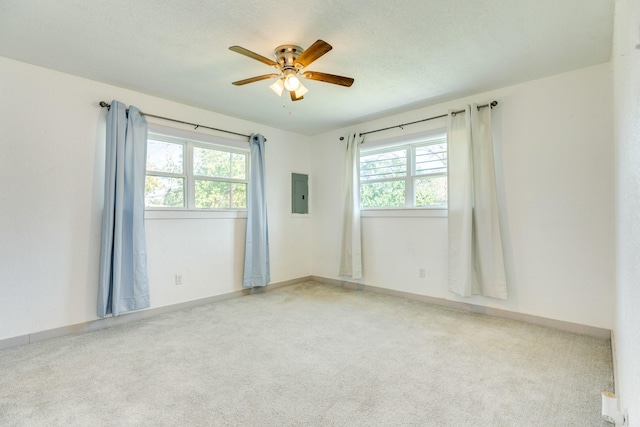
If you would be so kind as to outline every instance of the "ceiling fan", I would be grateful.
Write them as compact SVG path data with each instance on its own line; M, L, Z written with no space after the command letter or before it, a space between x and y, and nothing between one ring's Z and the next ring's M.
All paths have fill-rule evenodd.
M353 84L354 79L352 78L314 71L302 71L309 65L332 49L331 45L322 40L318 40L305 50L295 45L282 45L277 47L274 52L275 60L270 59L239 46L232 46L228 49L264 63L277 69L279 73L266 74L233 82L234 85L239 86L271 78L277 78L276 82L269 86L273 91L281 97L283 90L289 91L292 102L303 99L303 95L309 91L300 81L300 77L313 80L349 87Z

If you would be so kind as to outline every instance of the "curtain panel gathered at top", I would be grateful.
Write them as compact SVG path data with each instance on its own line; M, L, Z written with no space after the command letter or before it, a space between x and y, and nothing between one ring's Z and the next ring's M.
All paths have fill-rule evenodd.
M144 202L147 132L147 122L136 107L130 106L128 110L124 104L113 100L106 119L106 148L104 206L102 225L102 237L97 315L104 318L109 314L116 316L124 312L149 307L150 303L146 259L146 249L144 219Z
M498 211L494 157L491 126L491 108L478 109L476 105L467 106L464 113L448 113L448 180L449 202L448 218L449 240L449 290L466 298L475 294L501 299L507 299L507 289Z
M267 213L265 171L265 138L259 134L251 134L250 139L250 149L251 167L247 203L247 220L245 253L243 287L247 288L262 287L266 286L271 280L270 275L269 241Z
M359 146L365 138L356 133L352 133L345 139L347 140L345 154L343 184L343 217L342 240L340 260L339 276L351 277L353 279L362 279L361 234L360 199L359 190Z

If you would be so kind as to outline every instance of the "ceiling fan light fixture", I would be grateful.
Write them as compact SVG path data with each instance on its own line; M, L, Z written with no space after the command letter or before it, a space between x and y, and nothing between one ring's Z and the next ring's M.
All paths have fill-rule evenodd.
M297 76L293 73L288 73L290 74L287 74L284 80L284 87L289 91L296 91L299 87L301 85L300 81Z
M308 89L300 82L299 81L299 86L294 92L297 98L302 98L308 91Z
M284 85L283 80L282 78L279 78L272 84L268 87L272 90L279 96L281 96L284 89Z

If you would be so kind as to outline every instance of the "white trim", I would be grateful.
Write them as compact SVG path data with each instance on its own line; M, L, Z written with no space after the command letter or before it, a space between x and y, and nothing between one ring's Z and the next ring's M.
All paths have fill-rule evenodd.
M442 144L447 145L447 136L446 129L438 129L427 132L416 133L412 135L392 138L377 142L373 147L361 148L358 158L359 167L365 157L384 155L384 154L405 152L405 163L404 174L397 176L395 172L392 177L381 177L375 174L369 175L365 178L359 173L358 187L362 196L362 186L400 182L404 182L404 193L405 199L403 207L397 206L387 208L378 206L368 207L360 206L360 210L383 209L403 209L442 208L442 204L427 206L416 206L416 197L415 180L442 177L448 177L448 171L447 162L440 160L447 172L434 172L430 173L422 171L420 175L416 173L417 168L416 163L417 149ZM364 160L368 164L376 165L378 161L382 162L386 160ZM393 156L399 160L401 156ZM392 167L401 167L397 165Z
M407 135L403 135L370 142L365 141L360 148L360 153L386 148L391 148L395 146L399 146L424 142L434 139L446 138L447 134L446 126L437 129L415 133Z
M176 207L162 206L158 207L150 206L145 207L145 212L156 212L161 211L166 213L160 214L154 213L144 216L148 219L204 218L220 218L241 217L246 218L246 208L203 209L196 207L195 188L197 181L219 182L232 184L236 183L245 185L248 190L250 170L250 147L234 140L158 125L154 125L149 128L147 140L170 143L182 146L182 174L159 171L148 171L147 176L169 177L183 179L183 200L184 206ZM245 159L245 179L241 179L200 175L195 175L193 160L194 148L218 151L233 154L242 155ZM229 212L238 211L241 214L230 216ZM200 214L201 210L209 213L204 215ZM231 199L234 194L230 194Z
M612 330L584 325L498 309L475 305L467 303L420 295L362 284L357 282L333 279L319 276L308 276L270 284L265 288L258 288L256 293L309 281L313 281L346 288L377 293L475 313L514 320L523 322L606 339L611 339L614 362L614 381L618 378L616 370L615 336ZM252 289L243 289L229 293L166 306L153 308L127 313L117 317L104 318L14 337L0 339L0 350L6 349L73 334L94 331L149 318L168 313L251 294Z
M116 317L109 317L37 332L5 339L0 339L0 350L7 349L13 347L39 342L68 335L95 331L123 324L130 323L168 313L187 309L203 305L217 302L237 297L263 292L265 288L255 288L251 289L244 289L228 293L200 299L174 304L167 306L152 308L126 313ZM312 280L310 276L269 284L267 290L293 285Z
M0 340L0 350L8 349L14 347L25 345L30 343L30 335L21 335L23 336L18 336L10 338Z
M617 384L619 376L618 377L617 354L617 350L616 337L615 330L611 330L611 347L612 353L613 375L613 390L615 394L619 393L619 389Z
M448 218L448 210L445 208L409 208L405 209L389 208L380 208L376 209L361 209L361 217L364 218L387 217L395 217L399 218L404 217L423 217L444 218Z
M579 334L592 336L606 339L610 339L612 331L608 329L541 317L533 315L494 308L467 303L405 292L374 286L352 281L332 279L316 276L312 276L312 280L349 289L365 291L423 302L426 303L458 310L500 318L508 319Z
M191 130L180 129L148 122L148 133L153 134L158 134L171 137L218 145L228 147L234 147L238 149L247 151L249 150L248 139L243 137L241 141L235 139L207 134Z
M246 209L242 210L189 210L182 208L178 209L162 208L146 208L145 213L145 220L162 220L185 219L247 219L247 213Z

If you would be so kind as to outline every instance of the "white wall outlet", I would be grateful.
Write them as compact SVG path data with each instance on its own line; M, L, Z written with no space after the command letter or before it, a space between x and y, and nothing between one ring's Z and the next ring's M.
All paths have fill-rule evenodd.
M180 274L176 274L175 277L175 285L179 286L183 284L182 277L182 275Z
M424 268L420 268L419 271L419 277L421 278L425 278L426 276L426 269Z

